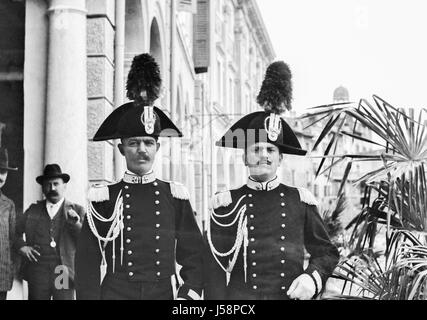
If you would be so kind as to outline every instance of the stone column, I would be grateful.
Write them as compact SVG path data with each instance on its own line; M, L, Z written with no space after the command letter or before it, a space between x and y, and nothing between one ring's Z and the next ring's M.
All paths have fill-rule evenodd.
M125 26L126 6L125 1L116 1L115 5L116 15L115 44L115 64L114 87L114 91L115 107L118 107L124 103L125 89L125 76L124 71L125 57ZM114 146L114 165L115 179L120 181L126 169L126 163L117 146L120 142L120 140L116 140Z
M48 9L49 19L49 33L47 97L45 134L45 163L58 163L64 172L70 174L71 178L66 197L81 204L85 203L87 184L87 111L86 46L86 0L50 0Z
M115 28L115 0L87 0L87 7L88 11L87 22L87 39L88 107L88 138L92 139L101 124L114 109L114 74L116 63L114 50ZM114 181L114 142L112 140L104 142L88 142L88 176L91 184L96 183L107 184ZM117 97L118 99L122 96L118 93Z
M173 122L177 121L176 120L177 92L178 88L177 83L177 68L176 64L177 62L176 58L177 58L176 52L178 48L177 47L177 39L178 35L176 14L177 12L177 0L171 0L170 5L170 23L171 21L170 30L170 117ZM171 141L170 146L170 154L171 158L170 173L171 180L175 180L176 171L175 164L177 159L174 159L174 155L176 148L174 141Z

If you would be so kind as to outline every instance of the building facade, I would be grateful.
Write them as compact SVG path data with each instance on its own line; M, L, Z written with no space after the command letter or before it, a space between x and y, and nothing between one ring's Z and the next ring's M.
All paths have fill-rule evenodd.
M57 163L71 176L66 198L85 205L87 188L93 183L111 183L120 179L125 169L124 159L118 152L115 141L95 142L89 141L101 123L114 108L126 102L125 85L127 74L134 56L148 51L159 63L163 82L162 95L155 104L166 112L184 133L184 139L161 139L161 148L154 168L161 179L180 181L188 187L200 226L208 211L209 200L213 193L226 186L236 186L244 182L245 170L239 154L215 147L214 142L225 132L229 125L243 115L256 109L255 97L260 87L266 67L274 58L273 48L255 0L25 0L7 0L0 3L0 29L2 36L0 42L0 92L2 96L0 111L1 144L9 149L11 162L20 168L18 172L10 175L4 192L15 201L19 212L23 212L30 204L42 198L42 192L35 180L47 163ZM22 288L13 288L18 297L22 294Z

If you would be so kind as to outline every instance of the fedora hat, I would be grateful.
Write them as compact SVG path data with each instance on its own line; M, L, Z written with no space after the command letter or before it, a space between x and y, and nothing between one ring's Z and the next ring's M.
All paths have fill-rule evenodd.
M39 184L42 184L45 179L56 178L62 178L65 183L66 183L70 180L70 176L66 173L62 173L62 171L59 165L57 164L49 164L45 166L43 173L43 175L37 177L36 180Z
M11 170L16 171L17 169L18 168L10 167L9 168L8 152L6 148L0 147L0 169L3 170Z

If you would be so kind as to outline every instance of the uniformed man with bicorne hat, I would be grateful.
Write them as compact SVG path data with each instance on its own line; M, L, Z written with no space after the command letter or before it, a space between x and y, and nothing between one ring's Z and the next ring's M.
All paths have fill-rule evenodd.
M153 163L160 146L158 141L159 137L182 137L181 132L161 110L153 105L159 95L161 82L159 66L149 54L142 54L135 57L128 75L127 88L127 96L132 101L117 108L106 118L93 138L94 142L121 138L119 149L126 160L127 170L121 180L115 184L90 187L88 211L79 241L76 259L76 279L77 299L136 300L200 299L202 292L202 264L203 238L196 222L187 189L182 184L160 180L153 171ZM178 280L176 263L181 266L179 274L182 281Z
M316 200L309 190L290 186L282 183L276 173L284 154L303 156L307 153L302 148L292 129L281 116L284 111L291 108L292 91L291 72L288 66L282 61L272 63L268 68L256 102L266 110L251 113L236 122L216 144L221 147L237 148L244 149L243 160L249 171L247 183L240 188L218 193L213 197L210 218L207 227L207 240L211 250L205 257L205 299L260 300L313 299L324 289L327 278L331 275L339 257L337 249L331 242L319 213ZM304 268L305 248L310 255L308 266Z

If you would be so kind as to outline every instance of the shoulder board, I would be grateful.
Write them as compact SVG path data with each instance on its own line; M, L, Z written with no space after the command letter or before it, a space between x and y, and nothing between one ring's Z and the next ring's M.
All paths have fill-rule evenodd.
M190 198L189 193L187 189L183 184L176 182L171 181L170 184L171 193L174 198L182 200L189 200Z
M229 206L232 202L231 192L229 191L224 191L222 192L216 193L212 198L211 203L211 207L214 209L216 209L220 207L225 207Z
M98 202L107 201L110 199L109 196L109 190L107 185L106 185L97 184L90 187L88 193L88 200L92 202Z
M307 189L298 187L298 190L300 198L301 201L309 205L319 206L318 205L320 204L318 202L312 193Z

